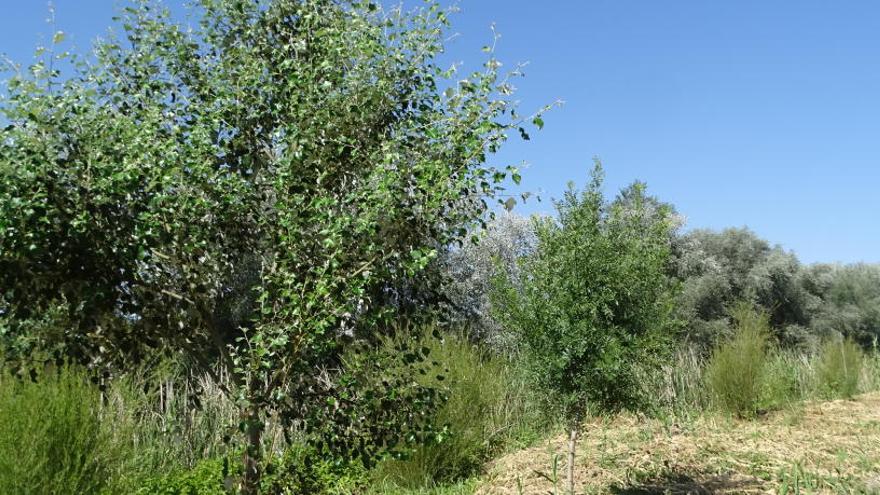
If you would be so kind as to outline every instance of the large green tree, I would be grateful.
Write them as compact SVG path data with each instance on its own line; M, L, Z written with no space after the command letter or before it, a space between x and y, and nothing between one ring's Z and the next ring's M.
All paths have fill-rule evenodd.
M511 131L524 133L512 100L512 88L491 54L481 70L464 75L438 67L447 17L435 3L411 14L383 10L373 2L352 0L199 0L189 29L179 24L160 5L144 0L126 7L119 19L124 36L97 43L93 57L75 58L55 50L30 67L14 67L1 110L8 124L0 133L0 311L4 341L20 354L36 348L55 350L99 366L160 346L179 350L209 373L220 363L229 393L241 407L241 429L247 444L242 492L253 493L259 480L261 435L267 412L275 411L308 427L333 423L324 446L345 440L362 447L376 430L359 415L346 413L353 399L338 387L354 385L339 365L341 348L388 313L377 303L395 284L417 275L441 249L480 221L510 171L483 165ZM388 389L364 394L376 410L389 409ZM56 68L71 61L76 74L62 78Z
M674 283L666 275L670 258L671 230L675 224L666 207L647 200L642 186L628 189L626 198L608 204L602 196L602 169L597 163L588 187L580 193L571 187L556 205L558 218L536 218L537 249L522 259L517 280L513 280L503 272L493 297L493 310L501 322L517 335L522 350L539 387L561 406L570 434L568 465L569 492L573 492L574 453L579 430L587 412L601 413L639 406L642 398L637 369L657 362L670 331Z
M746 228L729 228L719 232L702 229L692 231L676 239L676 275L684 282L679 304L680 315L687 321L684 337L688 342L706 350L730 334L733 322L728 311L739 302L746 301L768 312L775 335L782 342L788 345L806 344L810 339L806 329L820 300L804 288L804 270L795 255L771 244Z

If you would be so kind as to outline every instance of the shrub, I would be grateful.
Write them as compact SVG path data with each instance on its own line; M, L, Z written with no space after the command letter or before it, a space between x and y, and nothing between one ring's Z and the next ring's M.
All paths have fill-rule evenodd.
M716 348L712 354L706 370L706 384L715 406L722 410L740 417L754 417L758 411L766 374L767 354L770 335L768 315L745 305L739 305L732 311L736 322L735 334L732 339Z
M102 422L99 391L80 373L67 367L45 373L37 381L21 380L8 375L0 376L0 492L11 494L70 494L99 493L108 486L112 464L118 460Z
M426 331L421 338L421 344L429 349L429 358L435 363L419 379L424 385L443 388L448 398L434 415L434 424L448 428L448 435L440 442L421 446L404 459L388 459L378 467L374 476L384 483L390 482L406 488L418 488L429 487L437 483L461 480L473 474L494 454L515 442L536 437L544 418L525 382L507 359L490 353L482 347L470 343L465 337L453 334L440 339ZM388 351L393 352L393 342L388 341Z
M840 340L828 340L821 347L816 370L817 388L822 395L829 398L839 397L844 398L850 398L858 393L859 380L864 362L864 355L860 347L850 338Z
M167 475L146 481L137 493L139 495L226 495L228 492L224 483L227 475L224 462L220 460L207 460L196 465L193 469L177 471Z
M283 454L272 460L267 465L260 492L267 495L308 494L346 494L362 492L366 481L366 470L362 463L355 461L347 462L319 452L314 448L301 443L295 443L285 450Z

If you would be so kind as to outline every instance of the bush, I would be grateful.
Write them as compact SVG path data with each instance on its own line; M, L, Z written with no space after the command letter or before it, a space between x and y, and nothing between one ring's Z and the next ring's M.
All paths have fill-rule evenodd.
M313 448L300 444L294 444L284 451L284 453L268 463L263 478L260 493L269 495L308 494L346 494L362 492L366 479L366 470L362 463L355 461L348 462L323 455Z
M740 305L732 311L736 322L735 334L732 339L716 348L712 354L706 370L706 384L714 404L720 409L740 417L752 417L757 414L763 390L766 373L770 333L768 315L745 305Z
M168 475L146 481L137 493L141 495L226 495L228 492L224 483L227 477L225 463L220 460L205 460L189 470L176 471Z
M406 488L422 488L432 486L437 483L461 480L477 472L490 457L511 444L536 438L545 417L529 392L525 382L507 359L490 353L461 336L448 334L442 339L434 337L427 330L421 338L421 345L430 348L429 357L435 364L419 379L425 385L439 387L446 392L448 399L436 412L434 418L435 425L448 427L448 435L441 442L421 446L404 459L387 460L378 466L375 475L382 483L390 482ZM393 343L389 342L388 351L393 353Z
M103 393L90 382L88 374L78 367L65 367L40 374L36 380L22 380L9 374L0 374L0 493L26 494L59 493L136 493L146 485L155 486L158 493L203 493L187 488L198 485L207 468L201 464L204 459L221 459L228 449L222 437L229 432L221 427L234 417L234 408L209 379L178 373L167 374L135 372L107 383ZM199 388L201 401L193 403L194 388ZM172 473L158 478L156 473Z
M828 340L821 347L816 370L817 388L824 397L831 398L851 398L858 393L859 380L864 362L864 354L860 347L850 337L842 340Z
M0 376L0 491L9 494L71 494L98 493L108 487L114 463L118 460L100 413L100 393L81 373L66 367L41 376L38 381L22 380L8 375Z

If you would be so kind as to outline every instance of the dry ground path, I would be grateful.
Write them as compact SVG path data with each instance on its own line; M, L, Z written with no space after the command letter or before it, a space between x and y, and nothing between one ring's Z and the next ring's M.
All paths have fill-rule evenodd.
M596 420L585 427L576 458L577 493L653 494L674 493L880 493L880 392L859 396L856 400L804 403L749 422L709 416L678 423L623 415L609 421ZM476 493L502 495L563 493L566 439L559 436L534 447L502 457L487 467L487 473ZM554 491L554 458L558 459L555 472L559 476L558 491Z

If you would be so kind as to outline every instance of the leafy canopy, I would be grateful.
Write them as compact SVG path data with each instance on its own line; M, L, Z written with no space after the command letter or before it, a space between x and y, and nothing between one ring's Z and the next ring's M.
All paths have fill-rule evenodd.
M513 102L511 85L491 54L481 70L463 75L436 65L448 19L434 2L411 14L382 10L373 2L320 0L199 0L193 28L184 28L158 4L143 0L126 7L119 18L124 36L97 43L93 59L52 52L30 67L15 66L0 111L9 124L0 133L0 329L8 354L25 357L38 348L98 365L140 355L158 347L175 349L210 372L218 359L232 381L228 391L248 413L245 428L252 432L267 409L281 410L290 420L315 419L310 424L342 425L329 438L351 435L363 446L363 435L374 434L360 415L341 413L354 399L340 388L354 386L357 376L338 377L340 348L389 314L381 299L395 284L417 275L442 247L458 239L483 218L509 173L518 181L515 168L500 170L484 165L511 131L525 133ZM396 381L364 395L379 409L387 411ZM78 69L73 77L62 78L54 67L70 62Z
M602 168L597 162L588 188L579 193L572 185L561 201L556 202L558 218L535 218L535 227L538 243L534 253L522 259L518 281L502 274L493 297L493 308L500 318L518 337L531 369L540 386L559 402L572 428L588 409L599 412L640 405L636 366L650 362L665 341L670 324L672 284L665 274L669 260L670 230L674 225L668 212L647 207L642 186L629 190L627 200L606 204L602 194Z

